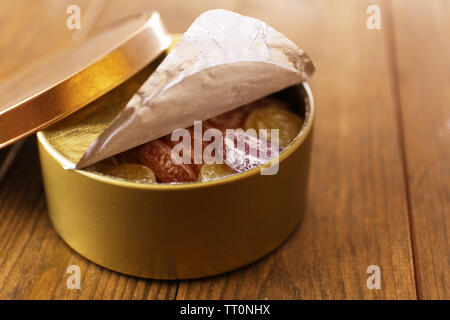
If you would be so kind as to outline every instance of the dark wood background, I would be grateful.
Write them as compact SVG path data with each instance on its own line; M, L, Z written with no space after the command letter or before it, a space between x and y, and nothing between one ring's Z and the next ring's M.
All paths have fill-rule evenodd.
M124 11L131 12L146 6L159 10L170 32L183 32L200 13L211 8L225 8L262 19L286 35L309 53L318 69L312 82L318 109L312 162L308 210L304 223L284 245L268 257L234 272L204 279L188 281L153 281L126 276L107 270L87 261L73 251L57 236L48 217L34 138L27 140L16 160L0 184L0 299L265 299L450 299L449 213L450 201L450 0L405 0L387 1L343 0L215 1L153 1L129 0ZM55 52L72 40L74 31L65 29L67 4L79 3L83 9L90 6L88 1L22 1L4 0L0 6L0 82L26 66L28 57ZM66 289L66 267L73 264L80 265L82 275L81 290ZM368 265L380 265L382 275L381 290L369 290L366 285ZM373 3L381 8L381 30L366 29L367 7ZM108 10L118 4L118 0L110 0L101 10L95 9L101 23L111 17Z

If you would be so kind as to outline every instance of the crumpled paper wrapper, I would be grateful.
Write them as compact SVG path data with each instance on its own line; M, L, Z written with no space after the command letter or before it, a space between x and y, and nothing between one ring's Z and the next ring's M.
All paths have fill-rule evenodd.
M311 60L299 47L276 30L261 21L226 10L211 10L200 15L189 28L178 43L116 117L96 139L89 145L79 161L66 164L66 169L76 169L83 168L114 155L170 133L175 129L188 127L198 120L205 120L226 112L293 85L308 81L314 70Z

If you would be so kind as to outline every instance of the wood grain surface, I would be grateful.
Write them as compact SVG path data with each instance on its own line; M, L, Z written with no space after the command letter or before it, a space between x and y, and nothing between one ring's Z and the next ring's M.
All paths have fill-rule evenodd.
M397 66L398 100L401 107L402 127L406 160L405 166L408 181L410 210L414 238L419 295L426 299L450 298L450 124L450 1L433 1L429 2L415 0L411 1L396 1L392 3L393 11L395 56L393 57ZM409 29L414 22L414 33Z
M308 0L256 1L195 0L189 2L168 0L147 2L131 1L126 10L133 12L147 6L159 10L170 32L183 32L198 14L210 8L226 8L264 20L301 46L312 57L318 71L311 82L317 105L317 119L314 138L308 208L303 224L288 241L271 255L237 271L205 279L185 281L158 281L135 278L109 271L86 260L70 249L56 234L48 217L34 138L28 139L17 159L0 184L0 299L332 299L449 299L449 242L448 238L450 110L450 44L447 40L450 27L448 17L449 3L444 0L425 6L425 0L401 1ZM69 2L89 6L87 1L7 1L0 7L0 82L25 65L26 51L32 48L37 55L57 51L74 35L65 30L65 8ZM66 289L66 267L79 264L82 276L80 291ZM382 30L367 30L367 7L373 3L381 8ZM367 269L371 264L380 266L382 275L381 290L371 290L366 287ZM34 25L33 36L20 37L28 28L16 17L26 9L27 18L33 17ZM54 21L51 37L36 41L46 18ZM92 28L103 25L112 15L107 4ZM38 13L54 4L43 17ZM108 4L121 5L115 0Z

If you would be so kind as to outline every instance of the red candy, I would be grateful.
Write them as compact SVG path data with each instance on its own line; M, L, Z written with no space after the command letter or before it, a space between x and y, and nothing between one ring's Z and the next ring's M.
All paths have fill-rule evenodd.
M148 166L155 174L159 182L163 182L167 183L174 182L189 182L196 181L197 175L191 166L186 164L177 164L172 161L171 154L171 147L161 140L156 140L145 144L140 147L140 159L142 164Z

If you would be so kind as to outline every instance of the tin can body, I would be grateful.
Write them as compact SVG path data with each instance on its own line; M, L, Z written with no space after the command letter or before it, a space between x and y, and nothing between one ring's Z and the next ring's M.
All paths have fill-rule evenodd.
M143 185L116 180L84 171L65 171L57 159L56 152L47 141L42 131L38 135L42 172L50 217L58 233L75 251L96 263L112 270L132 275L157 279L182 279L204 277L232 270L257 260L276 248L296 229L305 211L314 117L315 109L309 85L305 84L291 89L290 99L295 99L306 114L305 124L301 133L279 157L279 171L273 175L261 175L258 168L221 180L203 183L172 185L161 184Z

